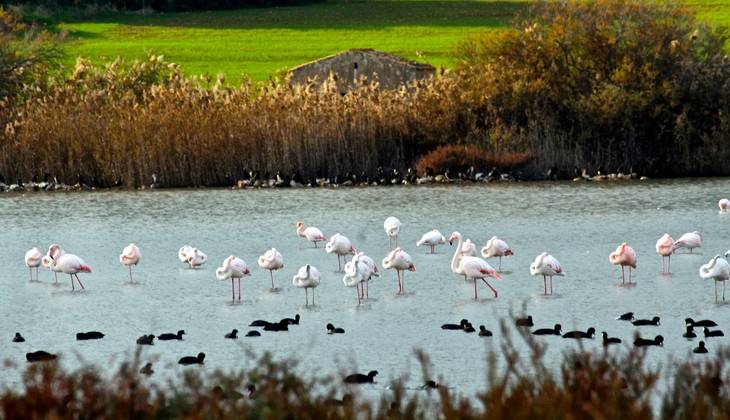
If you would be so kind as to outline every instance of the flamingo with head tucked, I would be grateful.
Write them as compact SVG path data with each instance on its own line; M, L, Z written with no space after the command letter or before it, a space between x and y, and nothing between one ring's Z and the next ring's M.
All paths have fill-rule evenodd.
M187 245L186 245L179 249L178 255L180 260L187 263L190 269L193 269L206 263L207 261L207 255L198 249Z
M62 271L53 264L53 259L51 255L52 250L58 257L66 252L57 244L50 245L46 255L42 259L42 265L50 270L54 273L55 284L58 284L58 279L57 274Z
M722 281L723 287L722 300L725 301L725 284L730 278L730 265L725 259L718 255L716 255L713 259L699 268L699 273L702 278L715 280L715 297L717 302L718 298L717 293L717 283Z
M622 285L625 281L625 267L629 266L629 283L631 283L631 270L637 268L637 260L636 255L632 247L631 247L625 243L620 244L616 250L609 255L609 260L612 264L621 266L622 274Z
M278 270L284 267L283 258L280 252L278 252L276 248L271 248L263 255L258 258L258 263L259 267L264 269L269 270L270 274L271 282L271 290L274 290L275 288L274 284L273 271Z
M488 240L484 247L481 250L481 255L486 259L497 257L499 258L498 272L501 272L501 261L502 257L514 255L513 251L506 242L494 236Z
M424 234L421 238L416 244L418 246L429 246L431 251L430 253L433 254L435 253L435 248L437 245L446 244L446 238L437 230L435 229Z
M231 255L225 259L221 267L217 268L216 273L216 277L220 280L231 279L232 300L236 301L234 284L234 280L237 280L238 284L238 300L241 301L241 286L240 282L242 277L250 275L250 270L245 262L241 259L233 255Z
M91 273L92 269L79 257L73 254L65 253L59 246L54 244L49 249L49 254L52 260L51 263L52 270L56 270L70 275L73 292L75 290L74 283L74 277L82 289L86 289L78 277L78 273Z
M399 246L398 245L398 236L401 226L400 220L392 216L385 219L384 224L384 229L386 234L389 238L389 249L392 250L393 248L393 242L395 242L395 247Z
M318 228L310 226L305 228L304 222L300 221L296 223L296 233L298 237L303 237L314 244L314 248L318 248L318 242L327 241L327 237L323 235L323 233Z
M687 233L683 234L680 238L675 241L672 249L674 253L676 250L681 248L685 248L689 249L689 253L693 253L693 249L698 248L702 246L702 237L701 233L697 231Z
M665 233L662 237L657 240L656 245L656 251L662 258L662 274L670 274L671 257L673 250L674 240L669 234Z
M474 284L474 300L478 300L477 284L477 280L480 279L493 291L495 299L498 297L498 293L494 287L486 280L486 277L492 277L498 280L502 277L491 265L481 258L463 254L463 240L462 235L458 232L453 232L448 240L451 245L456 240L458 243L451 262L451 270L457 274L464 275L467 280L473 280Z
M127 266L129 270L129 275L130 283L134 283L132 276L132 266L136 266L139 262L141 258L141 254L138 247L133 243L132 243L125 247L119 257L120 264Z
M39 279L38 274L39 266L41 265L43 256L39 249L35 247L26 252L24 259L26 265L29 269L30 277L30 281L33 282L33 269L35 269L36 275L36 281L40 280Z
M542 275L544 279L544 293L548 295L547 281L548 277L550 280L549 294L553 293L552 283L553 279L553 276L564 276L565 274L563 269L558 260L546 252L539 254L530 266L530 274L534 276Z
M343 277L343 283L348 287L357 287L358 301L358 305L360 304L362 299L366 297L365 288L367 283L371 278L373 276L378 276L377 267L372 259L364 254L363 252L356 253L351 260L345 264L345 273Z
M54 270L52 266L52 261L53 261L51 257L45 254L42 258L41 262L44 267L49 269L50 270L54 273L55 280L55 284L58 284L58 279L57 275L58 271Z
M412 261L411 256L400 248L399 247L394 249L383 259L382 264L383 268L388 269L394 269L396 272L399 289L398 294L404 294L405 292L403 275L403 271L407 270L410 271L415 272L416 268Z
M331 237L325 246L326 253L333 253L337 255L338 263L338 268L337 272L342 272L342 264L341 257L344 262L344 260L346 255L351 254L355 254L357 251L348 238L340 233L337 233Z
M320 271L315 267L308 264L301 267L293 278L292 282L294 286L305 289L305 305L308 306L308 289L312 289L312 304L315 305L314 290L320 283Z
M724 198L719 200L718 204L719 210L720 208L719 213L726 213L730 211L730 200L726 198Z

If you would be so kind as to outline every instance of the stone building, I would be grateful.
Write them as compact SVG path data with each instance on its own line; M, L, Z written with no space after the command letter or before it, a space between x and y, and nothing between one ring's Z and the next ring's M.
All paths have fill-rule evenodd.
M411 61L404 58L383 52L370 49L353 49L297 66L289 71L292 83L299 84L307 83L308 80L315 80L321 82L329 77L330 73L335 75L340 92L343 94L353 87L354 83L363 76L371 80L377 75L380 87L384 89L395 89L406 83L430 77L435 74L435 68L428 64Z

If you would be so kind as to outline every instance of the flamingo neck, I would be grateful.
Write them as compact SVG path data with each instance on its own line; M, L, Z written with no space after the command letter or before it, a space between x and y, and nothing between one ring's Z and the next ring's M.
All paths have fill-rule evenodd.
M458 263L461 251L463 240L461 235L457 235L458 241L457 248L456 246L455 252L452 258L451 264L451 268L453 272L461 274Z

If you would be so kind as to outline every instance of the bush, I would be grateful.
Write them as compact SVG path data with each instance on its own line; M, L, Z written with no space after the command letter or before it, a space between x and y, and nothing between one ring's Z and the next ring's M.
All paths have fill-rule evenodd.
M532 158L531 154L527 152L505 153L496 154L485 151L474 145L466 144L464 145L449 145L441 146L421 157L416 164L416 170L420 173L425 173L429 170L438 173L445 173L448 169L453 173L463 172L464 174L471 166L476 170L487 170L495 167L500 169L513 170L525 164Z
M662 175L727 174L729 169L723 164L730 155L730 151L720 144L728 138L727 116L730 111L730 63L724 49L728 38L724 28L712 28L696 21L693 13L674 2L631 0L568 1L539 3L511 30L497 37L490 34L468 40L459 47L460 62L458 68L462 90L485 133L495 126L507 127L536 153L536 162L544 167L557 164L566 171L576 166L618 169L641 168L642 172Z

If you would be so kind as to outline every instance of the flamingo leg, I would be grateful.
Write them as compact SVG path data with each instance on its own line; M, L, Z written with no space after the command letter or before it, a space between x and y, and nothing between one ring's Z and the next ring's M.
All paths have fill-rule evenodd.
M671 267L670 269L671 261L671 255L668 256L667 270L667 274L671 274Z
M32 282L33 280L32 272L32 268L29 267L30 280L28 281Z
M476 301L478 300L477 287L477 278L474 278L474 300Z
M129 270L130 283L133 283L134 282L132 276L132 266L130 265L128 266Z
M305 291L305 306L308 306L308 288L305 287L304 289Z
M232 297L232 301L235 301L234 281L234 280L233 276L232 278L231 276L231 283Z
M486 279L482 278L482 281L493 291L495 298L498 298L498 293L491 285Z
M369 299L369 281L365 283L365 298L368 299Z
M553 292L553 276L550 276L550 293L552 296Z
M361 303L360 285L361 284L357 283L359 284L355 287L357 287L358 301L358 305L362 304Z
M501 264L502 256L499 256L498 271L501 272Z
M337 256L338 264L338 268L337 272L341 272L342 271L341 266L340 256L338 253Z
M315 249L316 248L318 248L318 244L317 241L313 241Z
M401 294L405 294L405 281L404 277L405 273L404 271L401 271Z
M273 289L276 287L274 287L273 270L269 269L270 273L271 284L271 288Z
M80 280L78 276L78 274L74 274L74 277L75 275L77 281L81 286L82 289L86 289L85 288L83 284Z
M435 245L431 244L433 245L430 245L431 250L431 254L434 254L435 252Z
M72 291L74 291L75 290L74 281L73 275L70 275L72 287Z
M621 268L622 272L622 284L624 284L625 278L625 268L622 264Z
M315 306L315 290L316 289L312 288L312 294L313 306Z
M55 283L58 284L57 272L54 271Z
M240 276L237 280L238 284L238 299L240 302L241 298L241 279Z
M717 291L717 281L715 281L715 294L716 304L718 300Z

